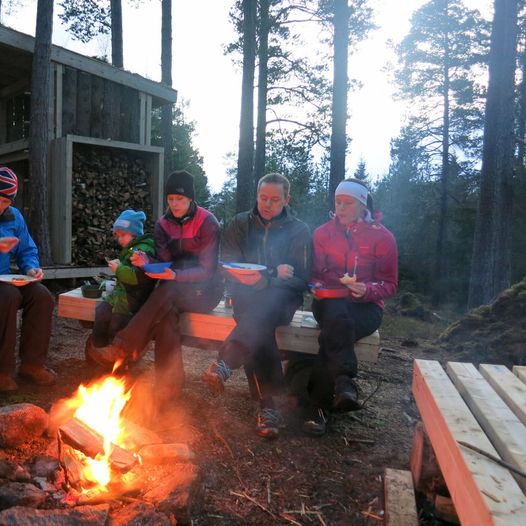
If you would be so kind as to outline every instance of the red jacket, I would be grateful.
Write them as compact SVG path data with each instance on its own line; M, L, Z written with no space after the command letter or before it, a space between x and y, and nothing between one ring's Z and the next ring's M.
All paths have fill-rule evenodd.
M393 296L397 291L398 273L397 250L395 238L391 232L382 225L363 222L356 223L346 228L341 225L335 216L333 219L317 228L313 235L313 264L311 278L311 282L318 282L327 287L343 287L339 280L346 272L351 276L356 273L357 282L362 282L366 284L367 288L365 295L359 299L353 298L349 292L348 301L361 302L373 302L383 308L384 304L383 300Z
M155 245L157 258L162 261L173 261L172 268L176 270L175 281L191 283L205 282L214 279L220 279L217 267L219 249L220 229L218 221L212 213L196 205L192 205L189 214L182 220L177 220L169 211L159 219L155 225L154 232Z

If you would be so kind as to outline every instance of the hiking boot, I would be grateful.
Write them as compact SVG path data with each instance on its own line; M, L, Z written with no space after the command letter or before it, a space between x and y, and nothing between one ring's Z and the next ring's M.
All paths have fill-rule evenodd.
M14 392L18 390L18 386L15 380L9 375L4 373L0 373L0 393L5 393Z
M232 374L231 368L222 360L218 360L210 365L207 371L203 374L202 378L208 385L214 394L219 395L223 393L225 388L224 383Z
M302 428L304 432L310 435L317 436L321 436L325 434L327 430L328 418L328 413L321 408L317 407L311 407L305 414L305 418L303 423Z
M38 385L46 386L55 385L57 376L54 371L45 367L41 365L25 363L22 363L20 367L18 372L19 376L25 378Z
M111 344L104 347L91 347L86 349L88 361L96 363L104 367L112 368L117 361L124 362L128 355L126 351L119 345L115 344Z
M257 421L256 430L259 435L267 439L276 438L279 433L279 428L283 426L283 421L281 413L279 410L272 408L261 408L257 414Z
M348 412L361 409L361 405L358 399L358 387L354 381L350 377L344 376L338 376L335 381L335 391L333 407L336 412Z

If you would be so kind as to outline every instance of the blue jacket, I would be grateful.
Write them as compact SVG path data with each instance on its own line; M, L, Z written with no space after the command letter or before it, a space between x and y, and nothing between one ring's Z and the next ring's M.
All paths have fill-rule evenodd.
M12 255L15 258L17 265L22 273L26 273L30 268L39 268L38 251L36 246L28 231L26 223L20 211L12 206L9 206L0 217L0 237L17 237L20 241L9 253L0 253L0 274L10 274L10 261Z

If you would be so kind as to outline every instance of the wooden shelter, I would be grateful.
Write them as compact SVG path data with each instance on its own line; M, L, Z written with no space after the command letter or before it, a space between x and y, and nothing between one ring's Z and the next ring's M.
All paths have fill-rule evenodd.
M49 108L50 168L49 216L53 259L56 264L72 265L72 242L73 184L72 177L74 156L77 149L91 148L101 152L111 151L134 156L144 165L148 174L149 196L151 200L151 212L155 219L161 212L163 204L163 148L151 146L152 112L155 108L176 102L177 92L169 87L115 67L101 60L90 58L57 46L52 46L50 69L51 86L48 104ZM30 88L34 38L0 25L0 146L0 163L13 167L20 180L20 191L15 204L22 209L27 206L27 193L28 169ZM63 277L75 277L83 274L63 272Z

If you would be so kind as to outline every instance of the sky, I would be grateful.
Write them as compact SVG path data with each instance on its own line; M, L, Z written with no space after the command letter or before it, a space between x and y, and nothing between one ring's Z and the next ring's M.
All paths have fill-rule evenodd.
M240 110L241 71L224 52L225 45L234 39L234 33L228 18L228 12L234 0L173 0L173 87L178 91L179 101L186 101L185 114L187 119L195 122L196 132L194 143L203 158L206 175L213 191L219 191L233 163L228 154L237 154ZM350 117L346 128L351 141L346 162L347 175L351 176L361 160L365 161L368 173L374 177L380 177L387 172L389 165L390 140L397 136L406 114L405 103L393 99L394 87L385 66L396 58L387 41L399 42L409 30L411 14L425 2L421 0L369 0L375 12L375 22L379 29L371 33L349 58L349 75L362 83L361 90L349 92L348 103ZM161 78L160 65L161 17L159 0L151 0L139 8L129 8L123 0L124 68L158 82ZM53 43L77 52L94 55L111 54L110 37L99 37L88 46L76 41L60 27L60 20L54 16ZM2 23L19 31L34 35L37 0L18 0L23 4L15 12L2 15ZM480 9L486 17L491 17L492 0L464 0L467 7Z

